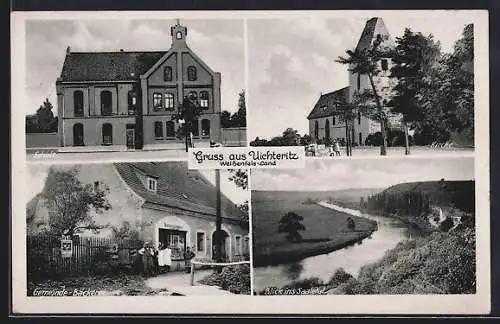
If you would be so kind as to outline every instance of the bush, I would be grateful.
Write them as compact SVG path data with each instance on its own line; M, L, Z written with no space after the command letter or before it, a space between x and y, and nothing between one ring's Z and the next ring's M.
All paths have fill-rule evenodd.
M217 286L223 289L231 292L235 294L250 294L250 265L246 264L240 264L242 265L231 266L227 266L223 268L221 272L215 272L199 281L200 283L213 286Z
M345 271L343 268L338 268L340 269L337 269L328 282L328 285L334 287L347 282L349 279L353 278L353 276Z

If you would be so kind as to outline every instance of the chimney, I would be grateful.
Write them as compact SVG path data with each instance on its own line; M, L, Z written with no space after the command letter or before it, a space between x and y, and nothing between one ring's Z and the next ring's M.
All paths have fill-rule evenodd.
M71 47L69 46L67 46L66 53L66 55L69 55L71 52Z

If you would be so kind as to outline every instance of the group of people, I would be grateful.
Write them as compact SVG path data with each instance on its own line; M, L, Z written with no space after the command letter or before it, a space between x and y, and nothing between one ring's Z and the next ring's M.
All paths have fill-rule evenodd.
M333 140L331 144L329 145L325 145L325 147L328 151L328 155L331 156L339 156L341 155L340 148L340 142L337 140ZM306 155L309 156L315 156L316 154L316 148L315 144L310 144L310 145L306 147Z
M160 242L157 250L150 242L145 242L142 248L138 252L140 265L139 267L142 274L147 277L158 274L168 272L171 270L172 262L172 250L168 244ZM191 261L195 256L194 251L188 246L184 252L184 269L186 273L190 273Z

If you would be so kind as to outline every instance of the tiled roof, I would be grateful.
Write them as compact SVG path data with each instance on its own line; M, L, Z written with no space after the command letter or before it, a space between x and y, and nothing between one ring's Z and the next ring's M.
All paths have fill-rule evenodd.
M167 52L163 51L153 52L121 52L71 52L66 55L61 74L61 81L108 81L112 80L121 81L125 81L135 79L146 72ZM130 75L134 72L134 76Z
M149 162L145 163L116 163L114 164L119 174L132 190L144 199L149 203L200 213L210 216L215 217L216 197L216 188L197 171L188 169L186 162L170 162L166 163L154 162ZM236 207L234 203L221 193L221 209L222 217L235 220L240 221L242 217L242 212ZM153 192L146 189L139 178L138 173L157 177L157 191Z
M374 17L367 21L356 47L356 50L360 50L369 48L377 34L384 36L390 36L388 32L382 19L377 17ZM386 43L393 43L390 39Z
M312 110L307 118L310 119L332 116L335 109L335 103L342 102L346 102L348 99L349 87L345 87L326 94L321 95L319 99Z

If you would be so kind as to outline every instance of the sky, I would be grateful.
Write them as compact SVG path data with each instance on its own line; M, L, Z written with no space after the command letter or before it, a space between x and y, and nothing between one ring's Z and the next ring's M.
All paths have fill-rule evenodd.
M316 17L277 19L248 19L248 41L249 81L247 98L249 134L250 141L256 137L267 138L280 135L286 128L291 127L298 130L301 135L309 132L307 116L322 93L330 92L349 85L347 67L334 61L339 57L345 55L345 51L356 46L366 22L371 16L360 16L346 15L346 18ZM464 13L441 13L426 14L426 20L415 16L415 12L408 13L400 11L391 15L380 15L393 39L402 35L406 27L426 35L432 34L441 44L442 52L451 52L455 41L460 38L463 28L473 21Z
M26 188L27 201L30 201L34 196L42 191L51 164L43 163L29 163L26 169L28 182L29 182ZM250 194L250 190L244 190L236 186L233 182L228 180L230 175L227 170L221 170L220 180L222 193L231 200L234 204L240 204L247 200L249 201ZM215 172L212 170L200 170L203 176L215 186Z
M451 158L428 159L415 158L393 159L389 161L385 159L361 159L341 160L337 161L316 159L307 159L305 169L253 169L251 175L252 190L264 190L271 191L275 190L290 191L330 191L357 188L355 189L384 188L401 183L419 181L433 181L442 179L449 180L474 180L474 157L449 157Z
M169 50L171 43L170 27L176 24L174 19L162 20L134 20L130 19L110 20L106 19L88 20L27 20L26 25L26 79L27 105L25 109L25 114L34 114L47 96L54 106L53 112L57 114L57 105L55 87L55 82L61 71L67 46L70 46L72 51L118 51L122 49L126 51L148 51ZM190 19L181 19L181 24L188 27L187 42L189 47L216 72L221 72L221 100L222 110L233 112L237 110L238 93L245 89L243 20L229 19L220 20Z

